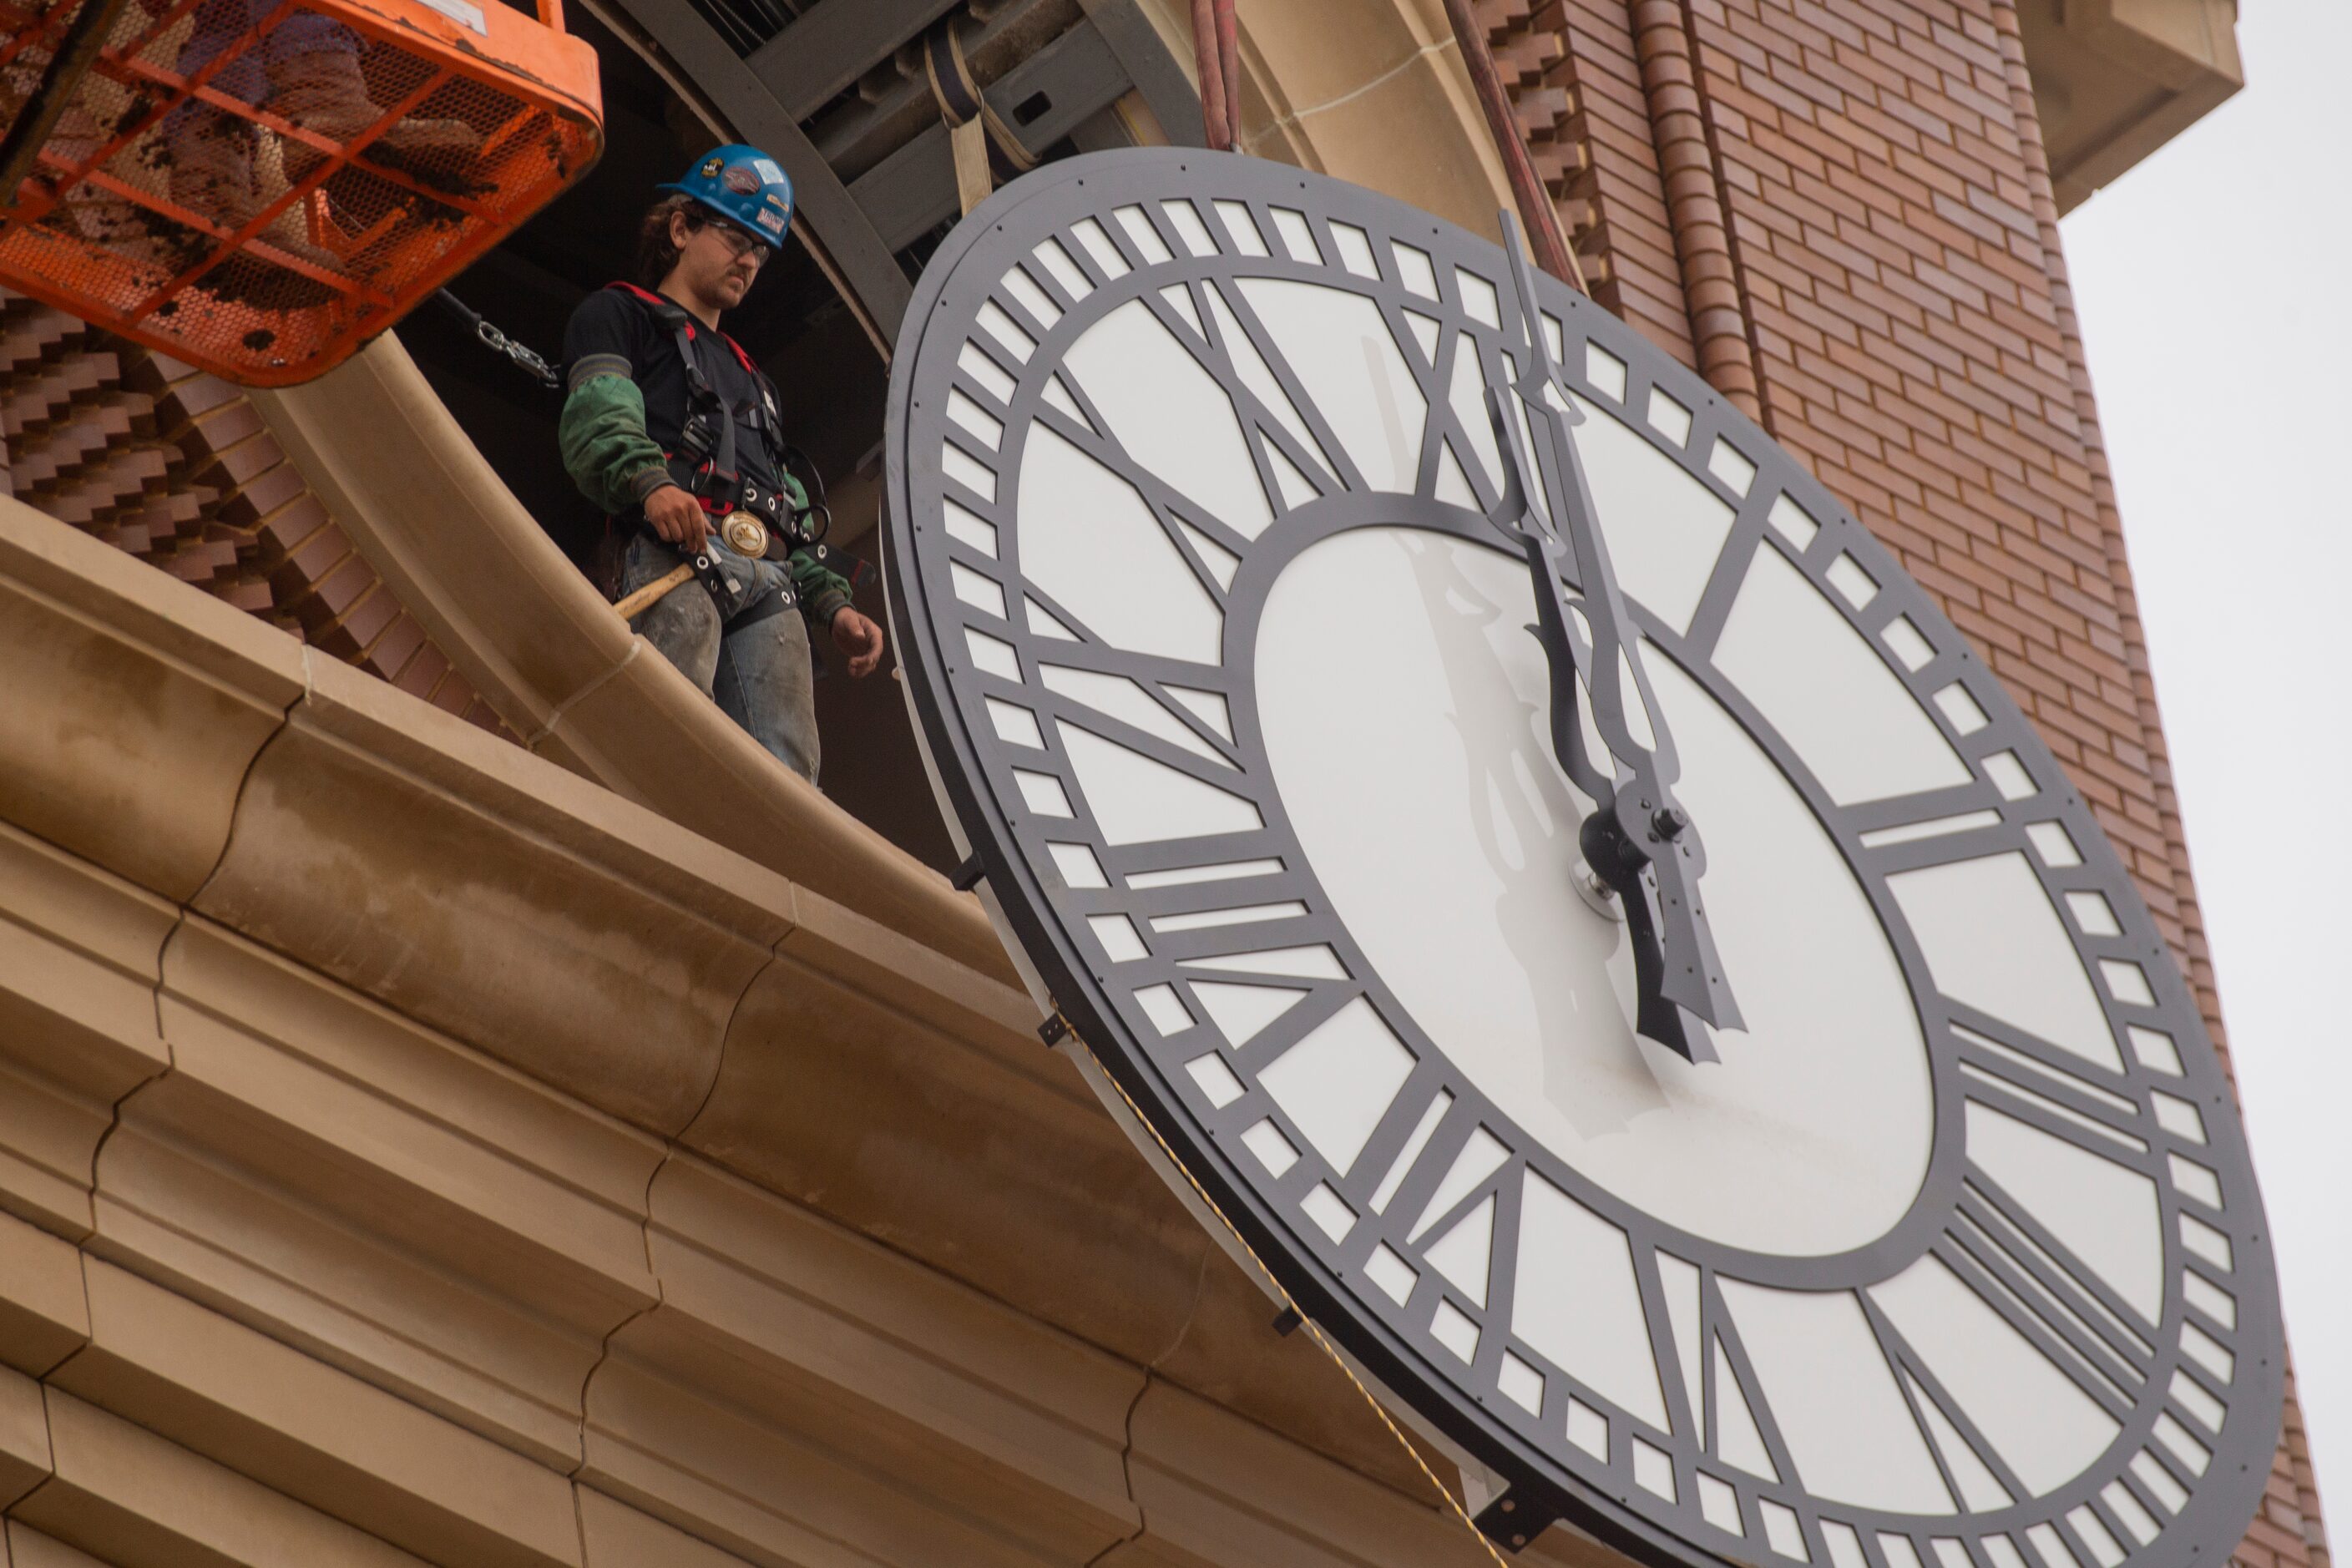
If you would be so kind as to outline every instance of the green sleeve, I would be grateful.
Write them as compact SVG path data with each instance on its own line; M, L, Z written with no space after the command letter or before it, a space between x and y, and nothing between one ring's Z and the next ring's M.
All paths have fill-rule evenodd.
M559 445L565 469L585 496L610 514L625 514L636 509L654 489L669 481L666 456L646 434L643 396L638 385L623 374L601 373L579 380L567 396L559 423Z
M798 600L808 621L814 627L828 628L835 614L851 603L854 588L851 581L825 566L826 551L820 545L793 550L787 563ZM795 510L805 510L808 506L807 493L798 479L787 471L781 475L781 485L787 500Z
M828 569L815 552L806 548L793 552L788 565L804 615L813 626L828 628L835 614L852 602L852 585L848 579Z

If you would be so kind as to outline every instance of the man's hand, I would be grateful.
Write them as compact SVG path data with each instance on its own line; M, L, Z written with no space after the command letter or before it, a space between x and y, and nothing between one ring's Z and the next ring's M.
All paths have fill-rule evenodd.
M884 635L877 624L852 607L845 606L835 613L831 623L831 634L835 646L847 658L847 673L853 678L861 678L870 674L877 668L884 651Z
M698 501L675 483L658 488L644 503L647 521L663 542L688 550L700 547L709 531L708 517Z

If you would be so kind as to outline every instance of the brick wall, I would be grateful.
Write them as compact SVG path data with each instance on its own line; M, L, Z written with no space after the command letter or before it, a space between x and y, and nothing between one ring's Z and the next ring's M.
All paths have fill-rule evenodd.
M2046 159L2011 0L1484 0L1481 13L1540 139L1568 150L1552 155L1554 194L1595 294L1756 416L1840 495L1937 598L2026 709L2099 814L2188 974L2227 1058L2219 997L2199 912L2122 536L2062 254ZM2326 1567L2326 1552L2299 1410L2291 1392L2283 1439L2262 1511L2236 1559L2249 1568ZM1566 88L1558 113L1529 115L1539 86ZM1526 36L1549 33L1560 47L1529 47Z
M327 653L510 739L499 719L347 540L236 386L122 340L32 300L0 289L0 481L14 497L267 620Z

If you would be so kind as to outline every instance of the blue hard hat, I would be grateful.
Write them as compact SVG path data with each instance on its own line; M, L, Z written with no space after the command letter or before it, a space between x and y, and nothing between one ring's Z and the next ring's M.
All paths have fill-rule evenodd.
M794 206L792 183L778 163L760 150L741 143L719 147L695 163L680 181L661 184L658 190L687 195L761 243L778 247L789 230Z

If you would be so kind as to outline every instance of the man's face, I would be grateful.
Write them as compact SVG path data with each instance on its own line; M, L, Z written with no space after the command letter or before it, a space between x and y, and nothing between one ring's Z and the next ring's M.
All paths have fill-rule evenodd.
M690 226L685 215L672 216L672 239L678 248L677 280L703 301L723 311L740 303L772 249L770 246L753 241L732 223L709 217L698 227Z

